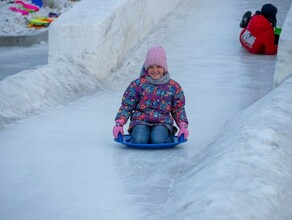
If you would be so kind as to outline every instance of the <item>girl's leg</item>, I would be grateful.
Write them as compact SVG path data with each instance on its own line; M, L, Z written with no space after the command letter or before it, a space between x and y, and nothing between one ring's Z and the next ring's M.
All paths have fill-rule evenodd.
M159 126L153 126L151 129L150 139L151 143L155 144L164 143L173 142L173 137L170 132L166 127L162 125L157 125Z
M133 127L131 135L132 137L131 142L134 143L146 144L149 143L150 127L146 125L137 125Z

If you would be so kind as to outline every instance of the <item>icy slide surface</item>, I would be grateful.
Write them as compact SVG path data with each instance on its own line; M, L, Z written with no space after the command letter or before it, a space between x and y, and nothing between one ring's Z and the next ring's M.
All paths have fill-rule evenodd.
M75 66L65 67L68 72L50 75L52 68L42 67L40 74L34 73L39 79L55 85L50 94L44 94L44 100L34 100L32 94L44 92L38 85L39 80L27 77L24 71L11 79L0 81L4 84L11 80L16 84L12 89L19 95L34 101L36 109L38 104L46 108L43 101L53 108L42 113L17 122L3 128L0 133L0 216L6 219L87 219L221 219L291 219L291 165L287 159L291 152L287 146L291 146L291 98L285 94L291 94L289 82L270 94L260 104L252 105L272 90L275 56L256 56L246 53L238 43L239 21L244 11L260 7L260 3L246 1L236 2L231 0L215 1L195 1L187 0L173 13L159 24L147 38L131 52L121 68L106 79L102 85L97 81L79 71L74 72ZM180 147L170 150L157 150L153 151L128 149L113 142L111 133L114 117L119 106L122 94L129 82L138 76L147 49L154 44L161 44L166 48L171 77L178 81L184 89L187 100L187 111L190 122L190 140ZM279 5L279 23L283 22L288 7L292 1L271 2ZM31 87L31 93L19 92L17 84L20 79L25 79ZM263 166L268 166L270 173L275 176L263 175ZM262 111L265 117L251 118L258 110ZM270 126L274 113L277 114L277 124ZM86 95L89 95L67 105L59 105ZM261 206L254 206L256 198L262 198ZM245 193L252 197L237 197L238 192ZM242 210L242 215L238 216L231 210ZM260 127L246 125L259 121ZM243 154L246 167L240 167ZM59 102L50 99L53 93ZM64 94L66 89L70 91L68 98ZM67 74L70 84L65 80ZM273 180L269 186L268 180Z

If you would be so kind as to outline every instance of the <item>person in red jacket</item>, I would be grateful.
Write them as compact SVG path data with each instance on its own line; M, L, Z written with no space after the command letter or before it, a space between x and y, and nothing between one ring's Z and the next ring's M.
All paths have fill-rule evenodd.
M274 28L276 27L277 19L276 20L277 9L274 5L270 4L266 4L262 6L261 11L257 11L252 17L251 14L253 14L249 11L245 13L241 22L240 25L243 29L240 34L240 42L242 46L250 52L256 54L262 54L273 55L277 53L279 37L279 35L274 33Z

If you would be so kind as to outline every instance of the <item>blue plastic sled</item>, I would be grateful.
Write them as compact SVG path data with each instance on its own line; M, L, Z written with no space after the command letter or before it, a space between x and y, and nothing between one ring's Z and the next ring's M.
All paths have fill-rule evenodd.
M43 3L42 4L42 0L32 0L32 3L40 7L42 7Z
M135 148L146 149L162 149L175 147L177 145L187 142L187 139L184 139L184 137L182 134L180 137L174 136L174 140L173 142L157 144L142 144L132 143L131 140L131 135L127 135L121 136L123 135L119 134L118 138L115 138L114 141L121 144L125 145L129 147Z

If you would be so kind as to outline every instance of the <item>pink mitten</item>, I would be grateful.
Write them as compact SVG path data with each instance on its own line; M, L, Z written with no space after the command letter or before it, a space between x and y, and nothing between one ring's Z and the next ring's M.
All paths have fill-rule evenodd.
M116 120L116 122L115 120L116 124L113 128L113 136L116 138L118 138L119 133L121 133L124 137L123 125L124 127L124 122L121 120Z
M182 134L184 135L184 139L187 139L189 135L189 132L187 128L188 128L188 124L184 122L180 122L179 125L179 131L178 136L179 138Z

